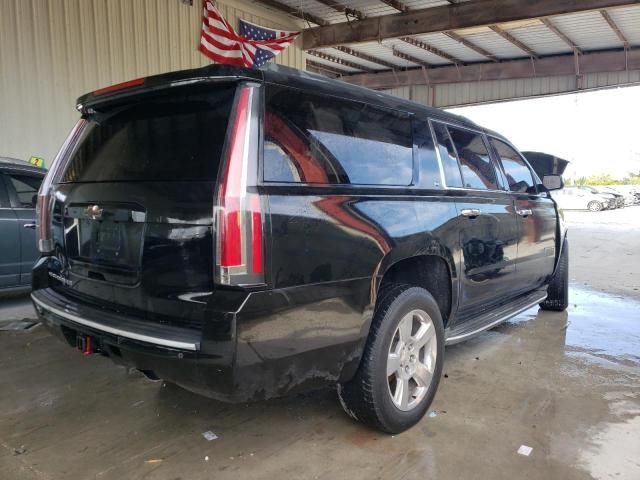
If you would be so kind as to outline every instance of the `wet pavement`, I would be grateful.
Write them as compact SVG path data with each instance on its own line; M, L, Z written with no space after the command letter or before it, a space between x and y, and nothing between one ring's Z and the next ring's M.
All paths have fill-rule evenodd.
M358 425L343 414L333 389L254 404L221 404L170 385L150 381L99 356L85 357L50 337L41 327L27 332L0 332L0 479L245 479L321 478L330 479L412 478L477 479L640 479L640 297L631 285L624 296L613 288L609 294L586 285L588 278L572 274L571 306L566 313L541 312L534 308L493 330L467 342L447 348L443 378L430 415L407 433L395 436L382 435ZM529 456L516 453L522 445L533 448ZM219 438L208 441L202 434L212 430ZM25 300L19 316L30 311Z

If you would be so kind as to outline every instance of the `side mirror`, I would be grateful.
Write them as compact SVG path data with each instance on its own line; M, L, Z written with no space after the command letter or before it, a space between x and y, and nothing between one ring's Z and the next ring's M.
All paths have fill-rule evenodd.
M561 175L544 175L543 180L543 185L548 191L559 190L563 188L564 184Z

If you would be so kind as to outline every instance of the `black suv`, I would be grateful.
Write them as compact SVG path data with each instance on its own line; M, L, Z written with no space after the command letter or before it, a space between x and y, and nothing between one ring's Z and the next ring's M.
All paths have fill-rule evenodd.
M87 94L77 101L82 117L60 152L40 192L38 234L42 256L34 269L32 298L40 318L56 335L86 354L97 353L190 390L224 401L254 400L336 384L342 404L349 415L386 432L399 432L413 425L424 415L436 392L443 365L444 346L466 339L540 303L544 309L561 310L567 306L567 244L558 210L547 190L562 187L558 175L540 180L508 140L458 116L327 78L279 67L262 71L211 66L132 81Z

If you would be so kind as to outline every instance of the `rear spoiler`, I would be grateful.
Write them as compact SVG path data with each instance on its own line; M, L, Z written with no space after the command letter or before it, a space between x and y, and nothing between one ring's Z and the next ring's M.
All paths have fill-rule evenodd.
M263 73L259 70L242 68L226 65L210 65L205 67L162 74L131 80L99 89L81 96L77 100L75 108L83 114L90 113L94 110L98 110L108 104L118 103L130 96L153 92L165 89L201 83L228 81L250 80L263 82Z

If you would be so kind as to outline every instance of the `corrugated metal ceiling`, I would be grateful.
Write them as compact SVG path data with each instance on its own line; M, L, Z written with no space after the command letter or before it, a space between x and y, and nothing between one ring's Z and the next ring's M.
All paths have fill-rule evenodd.
M486 58L453 39L441 33L429 33L431 34L417 35L412 37L422 41L449 54L463 62L474 62L485 61Z
M640 45L640 7L625 7L609 11L611 16L626 37L632 45Z
M493 31L488 28L484 28L482 31L476 31L475 33L465 34L464 31L457 32L467 40L480 47L490 53L501 59L524 57L528 55L513 44L509 42Z
M280 0L280 3L284 4L300 12L307 13L314 16L319 17L330 23L339 23L347 21L345 14L318 0ZM397 10L381 1L377 0L345 0L333 2L363 13L365 17L372 17L397 13ZM450 2L443 0L418 0L398 1L411 10L435 7L435 6L450 5ZM460 3L471 0L460 0Z
M568 53L572 51L571 47L547 27L540 20L535 20L527 25L522 27L518 27L507 30L511 35L531 48L539 55L550 55L564 53Z
M501 60L520 58L530 56L524 50L488 27L479 27L471 29L453 31L454 35L462 38L465 42L460 42L444 33L430 33L411 37L439 50L463 63L485 62L490 59L472 47L476 46ZM622 42L599 11L590 12L561 15L549 19L561 32L585 52L624 47ZM386 39L379 42L346 45L353 50L384 61L400 69L417 67L419 62L437 66L451 64L451 60L397 39ZM538 19L499 24L498 27L540 56L567 54L573 52L570 45ZM608 13L628 40L630 47L640 46L640 5L608 9ZM346 15L318 0L280 0L298 11L311 14L331 23L347 22ZM360 12L369 17L399 13L396 9L379 0L354 0L340 3ZM377 71L390 69L388 67L358 58L333 48L324 48L320 50L328 55L353 62ZM401 4L412 10L451 4L445 0L400 0ZM393 54L394 49L415 58L418 62L407 61ZM346 73L353 73L354 69L324 60Z
M622 46L620 41L615 33L607 23L599 12L586 12L582 13L561 16L554 18L554 24L573 40L583 50L597 50L613 48Z

